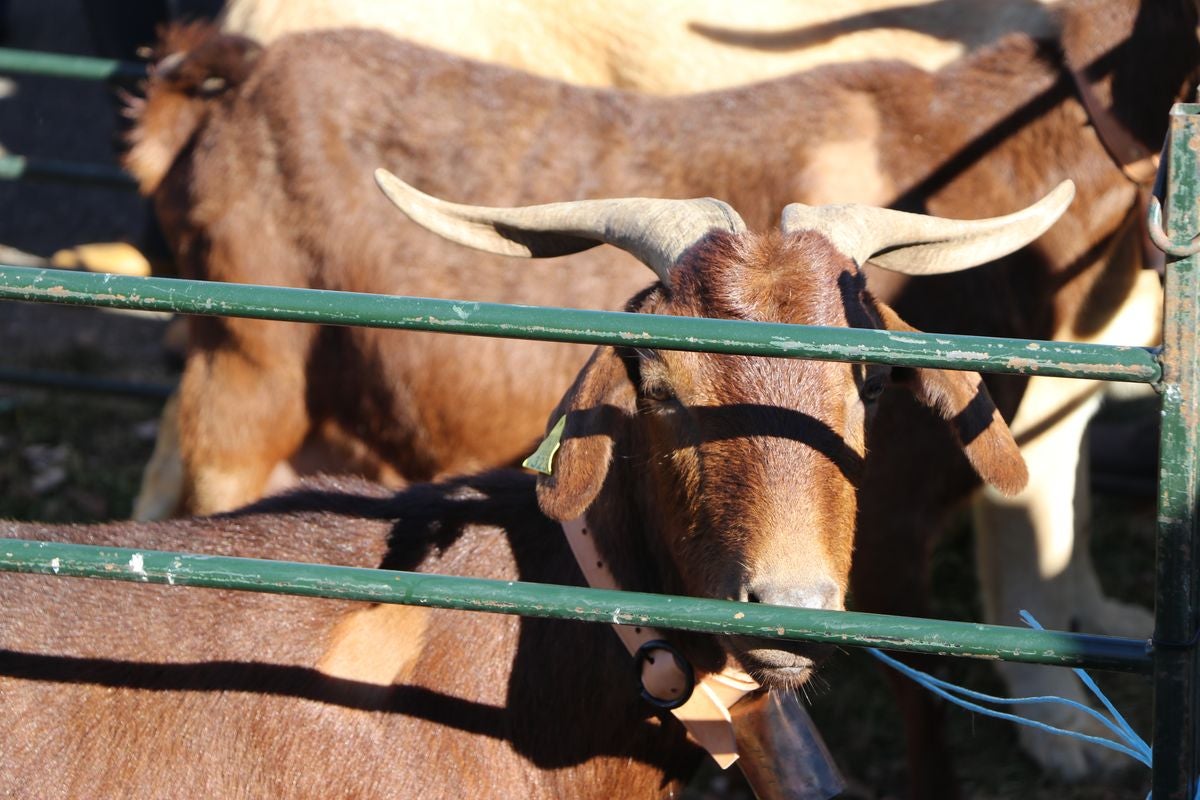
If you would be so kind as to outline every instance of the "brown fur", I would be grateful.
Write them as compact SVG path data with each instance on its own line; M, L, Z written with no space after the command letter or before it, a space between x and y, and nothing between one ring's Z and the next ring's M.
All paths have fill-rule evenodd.
M888 122L878 128L879 163L904 203L949 216L984 216L1020 208L1068 175L1080 188L1068 217L1038 245L983 273L917 281L877 278L878 290L924 329L1047 338L1080 313L1085 297L1112 303L1107 314L1089 306L1088 319L1114 314L1124 295L1095 291L1104 269L1091 252L1125 220L1135 193L1079 118L1080 109L1048 49L1020 35L934 75L896 64L836 67L735 91L673 100L575 88L429 51L369 32L346 31L288 37L264 51L238 89L207 101L205 120L154 197L185 276L480 300L612 308L647 279L627 261L607 253L586 253L566 263L519 264L450 247L398 217L369 182L372 169L382 165L425 191L466 202L507 205L598 195L727 197L753 227L768 225L785 202L808 200L809 159L819 144L852 135L838 109L867 101ZM182 445L192 510L216 511L258 496L273 466L329 420L408 480L516 461L535 440L541 417L583 351L567 346L365 330L326 329L242 320L197 319L181 400ZM155 83L129 164L136 170L141 147L180 138L160 131L155 109L168 107L177 91ZM1176 91L1195 51L1152 34L1150 46L1182 55L1158 84ZM1120 21L1072 50L1102 49L1120 38ZM199 46L184 61L202 75L210 52ZM1020 382L1008 381L1003 411L1010 415L1020 394ZM224 46L213 72L229 73ZM1125 0L1108 0L1099 6L1129 9ZM1098 0L1066 13L1093 13ZM856 186L845 186L841 200L855 200Z
M248 75L261 48L251 40L235 36L214 37L210 26L203 23L171 25L165 29L157 46L146 98L131 99L131 113L139 123L129 134L131 148L126 157L126 166L138 178L140 190L149 194L160 184L168 171L205 121L210 102L238 86Z
M605 626L244 594L2 576L5 613L0 629L0 718L10 743L0 793L60 797L193 793L204 796L373 797L671 797L699 755L676 724L639 700L629 657ZM867 422L887 369L804 360L755 358L603 347L597 350L555 412L568 414L562 442L549 478L499 472L415 487L389 498L369 483L322 484L228 515L172 522L49 529L38 525L0 524L1 536L461 574L497 579L579 584L582 579L556 522L588 511L589 529L622 588L833 609L841 608L847 585ZM841 326L907 325L869 295L856 265L816 234L710 234L682 256L668 288L656 284L629 303L637 312ZM696 667L716 671L732 657L768 687L790 689L806 681L823 650L801 644L669 634ZM1020 458L1003 422L996 418L991 432L1008 443L1005 458ZM953 383L950 374L929 370L928 384Z
M913 280L872 272L872 291L921 329L1034 338L1101 329L1128 297L1137 258L1115 265L1106 258L1127 235L1136 193L1097 139L1063 69L1058 44L1017 35L931 75L896 63L834 67L733 91L663 101L620 92L582 90L450 57L365 32L336 32L283 39L265 51L239 91L215 100L195 143L156 192L156 203L188 275L220 279L540 304L613 308L647 278L626 260L598 251L561 263L517 263L452 249L397 216L370 184L370 171L381 165L425 191L463 202L512 205L605 195L714 196L729 200L754 228L771 224L785 203L810 199L886 201L947 216L986 217L1022 207L1066 177L1077 182L1077 198L1063 220L1038 244L987 268L958 275ZM567 346L355 330L326 330L232 320L198 320L184 387L183 445L193 491L214 485L219 491L193 499L192 508L223 507L257 495L274 462L287 456L320 420L332 418L411 479L512 461L526 453L538 435L542 412L563 387L584 351ZM907 394L885 396L869 446L855 583L860 608L923 615L924 553L944 514L979 483L950 433ZM1184 1L1073 0L1064 7L1064 51L1150 151L1159 148L1169 105L1196 72L1195 8ZM818 159L843 140L865 158L874 146L881 177L864 187ZM987 383L1005 419L1015 414L1025 385L1021 378L988 378ZM930 797L947 770L937 756L917 778L917 794ZM893 554L918 554L909 564Z
M657 797L679 787L700 756L675 725L667 727L639 700L627 657L613 633L602 626L243 593L4 575L5 605L17 614L0 625L0 713L6 733L3 794L44 798L151 796L336 798L464 797ZM537 514L530 476L497 474L415 489L390 499L366 483L320 483L264 506L227 516L160 524L54 528L0 522L2 535L466 574L501 579L578 583L578 575L556 527ZM408 647L407 666L393 681L362 673L370 664L330 675L327 656L354 622L382 648ZM428 615L425 639L395 641L389 617L396 613Z

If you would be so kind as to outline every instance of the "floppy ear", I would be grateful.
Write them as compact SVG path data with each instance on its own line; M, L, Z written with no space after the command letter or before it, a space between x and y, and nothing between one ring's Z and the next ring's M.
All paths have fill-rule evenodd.
M636 412L636 392L624 362L613 347L603 345L595 351L551 416L548 432L566 415L558 450L553 456L550 474L539 475L537 485L538 502L544 514L559 521L575 519L584 513L598 494L608 474L615 443L625 430L628 422Z
M947 421L972 466L983 479L1006 495L1015 495L1024 489L1028 481L1028 470L1010 430L995 406L980 375L976 372L925 368L904 369L909 378L898 382L913 392L917 399ZM874 300L885 328L895 331L916 332L915 328L903 321L895 311L882 302Z

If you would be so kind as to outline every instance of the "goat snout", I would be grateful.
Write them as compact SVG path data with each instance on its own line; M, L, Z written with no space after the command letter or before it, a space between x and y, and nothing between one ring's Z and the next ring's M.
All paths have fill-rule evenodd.
M843 594L838 584L830 578L818 578L805 582L800 582L774 579L760 580L751 584L744 590L742 599L746 601L774 605L813 609L839 610L843 609Z
M807 642L734 637L730 644L740 663L763 685L778 688L793 688L803 684L820 662L829 656L833 649L830 645ZM837 582L827 577L818 577L805 581L778 579L759 579L744 586L740 596L743 601L798 608L839 610L843 607L844 595Z

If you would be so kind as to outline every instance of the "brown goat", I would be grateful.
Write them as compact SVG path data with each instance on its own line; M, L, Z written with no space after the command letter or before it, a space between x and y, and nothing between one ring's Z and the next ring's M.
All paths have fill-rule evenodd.
M1197 68L1196 11L1191 1L1075 0L1064 4L1062 44L1016 35L932 75L897 63L833 67L736 91L665 100L618 92L583 90L461 60L361 31L287 37L265 51L240 40L197 38L155 78L130 163L155 199L186 274L217 279L526 303L613 308L641 282L628 263L584 254L565 278L552 263L519 266L451 251L425 233L388 224L386 208L364 193L365 173L379 162L425 190L473 202L514 203L602 194L727 197L760 227L785 203L860 200L978 217L1018 207L1067 176L1079 181L1079 198L1062 225L1038 245L983 271L927 280L876 276L876 291L924 329L1036 338L1107 339L1147 345L1157 333L1152 303L1138 305L1137 191L1091 129L1065 65L1078 66L1099 98L1148 150L1158 149L1169 102L1183 95ZM367 455L367 474L419 479L513 461L525 452L583 350L528 343L441 339L410 333L310 328L248 321L198 320L181 396L181 438L191 510L226 509L260 494L277 462L291 456L304 437L329 439ZM1147 617L1103 597L1086 553L1087 519L1065 502L1087 478L1078 459L1078 438L1096 396L1095 385L1035 379L989 379L1004 415L1012 420L1036 479L1016 505L986 493L978 506L987 618L1008 623L1023 605L1050 626L1147 636ZM971 495L978 481L920 411L889 398L869 460L870 502L861 519L866 554L921 553L947 508ZM923 567L886 557L878 568L862 559L859 603L876 610L923 614ZM1039 744L1037 732L1021 734L1035 758L1069 778L1094 773L1106 754L1079 743ZM1005 667L1013 693L1081 695L1069 674ZM1074 714L1064 721L1088 727L1090 719Z
M127 162L156 201L186 276L495 301L615 308L642 281L629 264L585 254L564 281L553 263L516 267L475 255L463 255L413 228L386 224L387 205L364 194L365 173L378 162L425 190L499 204L568 194L729 195L754 224L763 224L792 198L820 202L860 197L891 200L951 153L1007 119L1012 108L1059 78L1039 47L1022 36L936 76L905 68L835 68L734 92L663 101L630 94L577 89L449 57L366 32L339 32L291 37L262 52L250 42L191 28L177 33L151 87ZM534 441L541 413L581 352L532 343L446 340L410 333L317 329L253 321L198 319L183 390L183 445L191 511L225 510L259 496L275 462L287 458L310 430L358 440L409 481L514 460ZM911 287L912 305L943 328L1042 337L1071 328L1080 293L1096 276L1081 275L1058 297L1057 261L1080 254L1080 227L1113 231L1125 214L1132 186L1106 183L1114 170L1106 156L1087 151L1088 190L1068 234L1055 234L1053 255L1039 247L1020 313L977 308L970 290L955 304L922 303L925 285ZM933 206L1005 210L1033 197L1029 182L1046 191L1076 165L1055 152L1056 164L1035 170L1046 139L1074 115L1073 99L1064 91L1052 119L1014 130L991 160L975 166L929 201ZM983 94L989 105L967 120L934 117L917 109L951 107ZM1125 296L1120 291L1109 306L1087 311L1102 321ZM1039 72L1041 80L1002 80L1022 69ZM469 180L450 177L450 166L475 167ZM992 181L989 172L1019 169L1016 180ZM805 96L801 109L786 99Z
M190 793L206 796L369 797L671 797L699 754L676 725L640 701L628 657L606 627L407 608L4 575L5 616L0 626L0 714L7 735L3 791L42 798ZM537 478L503 472L415 487L391 497L367 484L317 484L236 513L200 519L51 529L33 524L0 523L3 536L434 571L494 578L578 584L582 578L556 523L582 516L622 587L839 610L847 587L866 429L875 399L893 378L945 421L980 474L1007 492L1021 488L1026 473L1015 443L976 373L603 347L597 348L550 419L567 416L552 474ZM445 205L391 179L388 194L415 219L456 239L491 249L545 256L612 242L634 254L662 278L628 304L634 312L901 330L911 329L867 291L861 265L875 253L892 269L925 272L963 268L1019 247L1045 230L1070 202L1070 186L1012 218L959 223L876 209L788 207L780 233L750 235L733 209L716 201L585 201L514 210ZM792 688L806 681L822 648L752 639L671 635L679 650L703 673L735 661L768 687Z

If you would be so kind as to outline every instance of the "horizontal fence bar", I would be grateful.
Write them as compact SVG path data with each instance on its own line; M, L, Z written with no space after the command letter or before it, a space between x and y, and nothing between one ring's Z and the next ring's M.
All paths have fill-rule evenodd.
M20 369L0 367L0 384L4 384L39 389L49 389L88 393L115 395L131 398L162 401L169 397L174 391L174 387L166 384L146 383L106 378L84 374Z
M147 66L141 63L86 56L6 48L0 48L0 73L36 75L59 78L99 81L134 81L147 76Z
M341 325L349 325L592 344L609 344L733 354L859 362L1149 383L1159 380L1160 368L1154 348L1129 347L983 337L791 325L526 306L160 278L146 278L0 265L0 299L5 299Z
M858 613L791 608L731 601L327 565L0 538L0 571L211 588L487 612L536 617L669 628L706 633L877 647L897 651L1146 673L1152 664L1147 642L1132 639Z
M57 183L82 184L97 187L127 190L135 190L137 186L136 180L121 168L115 165L66 161L62 160L8 154L0 156L0 180L52 182Z

